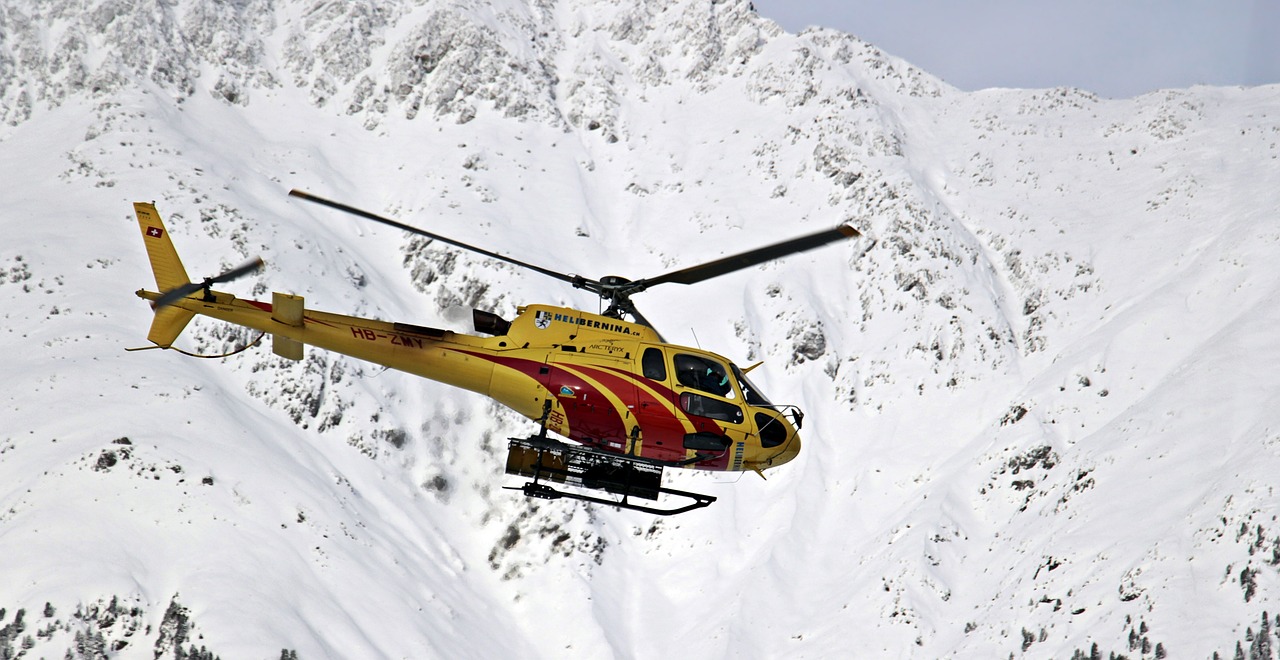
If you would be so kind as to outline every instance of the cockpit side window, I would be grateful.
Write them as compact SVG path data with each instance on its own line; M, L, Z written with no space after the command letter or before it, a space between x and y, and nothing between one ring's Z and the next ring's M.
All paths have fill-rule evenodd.
M699 356L687 354L678 354L673 358L678 382L682 385L726 398L735 398L735 393L727 371L718 361Z
M645 349L642 355L642 372L644 377L651 380L660 381L666 380L667 376L666 364L661 349L654 347L650 347Z

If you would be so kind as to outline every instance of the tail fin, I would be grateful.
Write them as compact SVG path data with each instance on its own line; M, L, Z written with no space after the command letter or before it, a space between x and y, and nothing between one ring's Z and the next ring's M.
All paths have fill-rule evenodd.
M157 210L153 203L135 202L134 206L158 288L161 293L189 283L190 281Z
M196 313L174 306L167 306L157 310L147 336L148 340L161 347L166 348L170 347L194 316Z
M134 206L150 262L155 276L159 293L190 283L187 273L153 203L135 202ZM174 306L168 306L157 310L147 338L156 345L168 348L194 316L193 312Z

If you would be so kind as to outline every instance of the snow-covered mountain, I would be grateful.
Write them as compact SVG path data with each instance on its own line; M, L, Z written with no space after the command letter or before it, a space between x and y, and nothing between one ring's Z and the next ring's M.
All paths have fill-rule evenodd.
M0 349L0 657L872 657L1271 656L1280 622L1280 372L1280 87L1174 90L1113 102L1073 89L960 91L852 36L819 29L788 35L741 1L470 0L366 1L38 0L0 3ZM762 365L753 375L774 400L804 407L806 451L768 478L668 471L669 484L718 496L712 507L669 519L581 504L530 501L503 487L504 440L532 426L483 398L313 349L297 364L258 348L225 360L194 360L166 351L124 352L144 344L151 311L132 292L152 284L130 202L155 200L193 276L211 275L260 253L269 268L228 288L248 298L291 291L319 309L464 330L470 306L511 316L517 306L541 301L595 309L596 301L566 285L288 199L298 186L563 272L644 277L848 221L870 236L687 288L655 289L636 301L668 338ZM198 320L179 344L214 354L242 346L253 334Z

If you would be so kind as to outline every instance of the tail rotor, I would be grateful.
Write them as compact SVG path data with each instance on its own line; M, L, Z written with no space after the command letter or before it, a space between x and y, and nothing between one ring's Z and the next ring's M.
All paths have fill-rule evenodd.
M199 291L205 291L207 296L213 285L229 282L260 270L265 264L261 257L256 257L219 275L204 279L201 283L190 282L164 292L153 303L153 307L158 310L168 306Z

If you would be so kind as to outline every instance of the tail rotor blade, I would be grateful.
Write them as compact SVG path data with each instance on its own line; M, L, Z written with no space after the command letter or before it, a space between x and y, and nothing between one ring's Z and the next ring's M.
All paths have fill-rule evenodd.
M201 290L206 290L213 285L232 281L259 270L265 265L263 260L258 256L244 263L219 275L204 280L200 283L191 282L165 292L152 304L156 310L168 306Z
M153 308L157 310L170 305L182 299L203 289L204 284L198 283L188 283L165 292L157 299L153 302Z
M256 257L222 274L209 279L207 283L214 284L223 283L235 280L246 275L257 271L264 267L265 263L260 257Z

